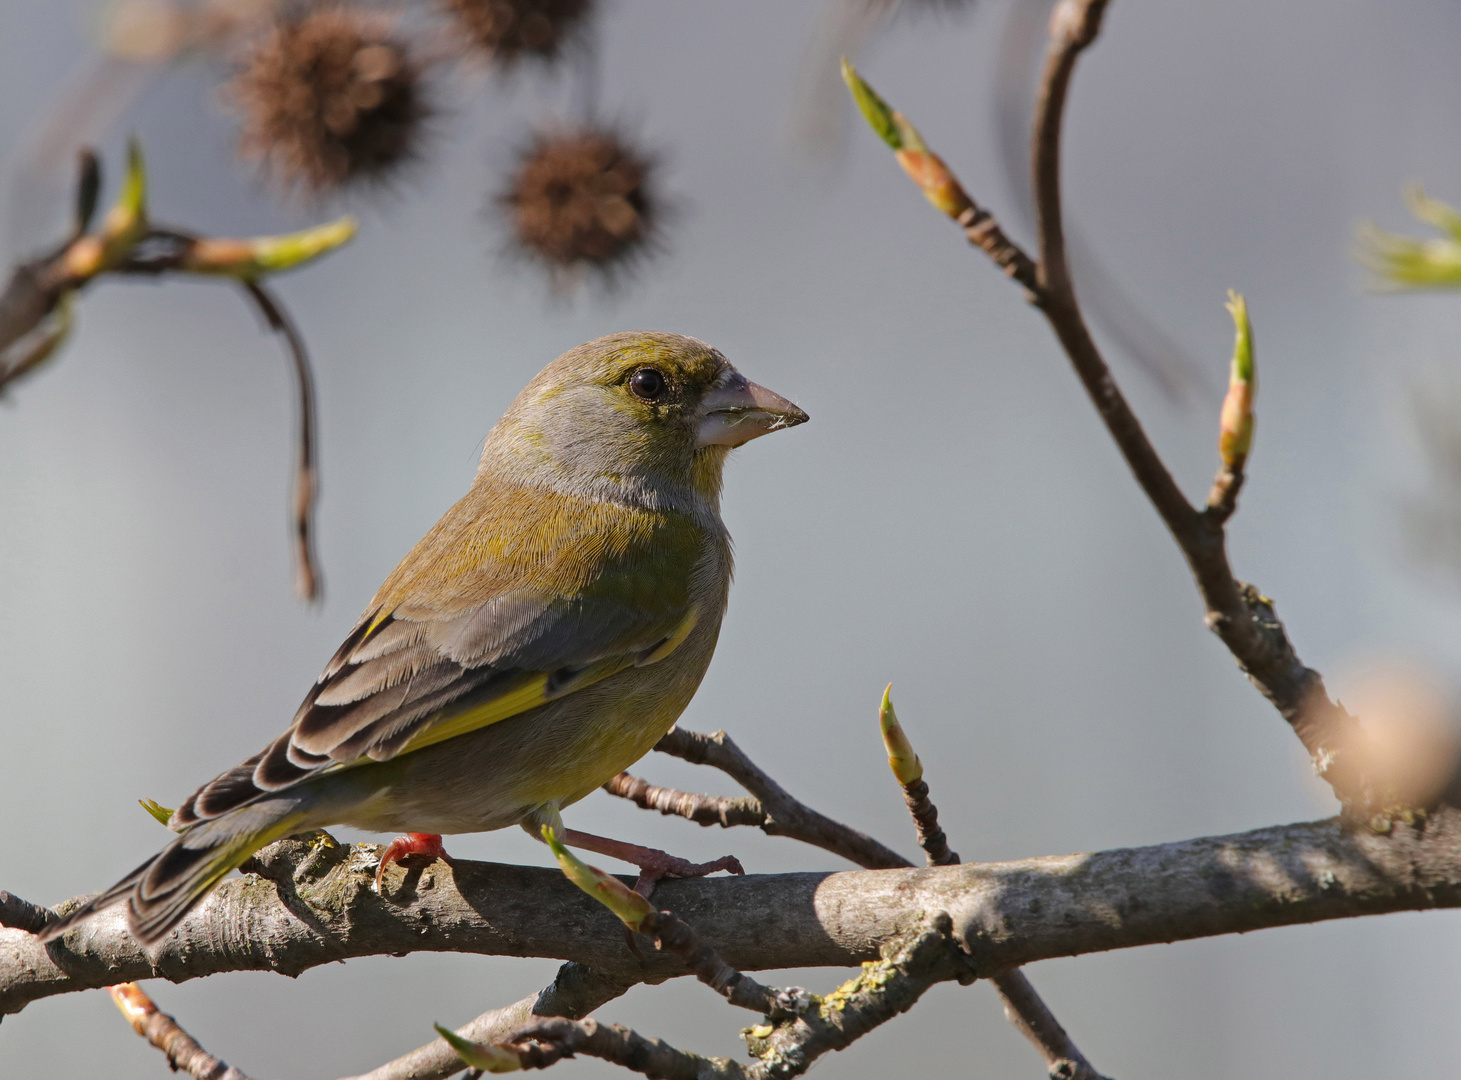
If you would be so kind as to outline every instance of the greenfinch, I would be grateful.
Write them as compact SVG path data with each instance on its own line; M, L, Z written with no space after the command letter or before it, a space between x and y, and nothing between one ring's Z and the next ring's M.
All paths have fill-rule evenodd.
M178 837L138 869L44 932L53 939L93 912L123 902L134 937L149 945L171 931L221 879L263 846L282 837L340 823L373 831L406 832L383 859L415 852L441 856L440 834L562 825L558 814L647 753L684 711L708 667L721 625L732 573L731 541L719 512L723 465L730 449L771 431L805 422L808 416L786 399L746 379L718 351L695 339L670 333L624 333L599 339L565 353L532 380L488 434L473 486L393 570L308 694L288 729L262 751L198 789L170 817ZM612 854L650 851L569 831L568 839Z

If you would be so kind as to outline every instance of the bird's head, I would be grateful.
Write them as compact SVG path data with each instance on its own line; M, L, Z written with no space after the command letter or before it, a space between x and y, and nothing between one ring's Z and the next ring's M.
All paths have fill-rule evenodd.
M714 501L719 491L723 462L728 451L766 433L805 422L808 414L783 397L744 378L722 354L699 340L672 333L639 332L610 335L573 349L543 369L521 393L489 436L483 453L482 469L511 475L519 481L592 495L677 501L677 491Z

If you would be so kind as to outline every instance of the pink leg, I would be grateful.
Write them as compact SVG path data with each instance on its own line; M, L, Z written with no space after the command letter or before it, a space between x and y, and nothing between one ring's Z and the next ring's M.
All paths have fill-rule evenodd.
M565 828L562 841L569 846L610 856L637 866L641 872L634 889L648 898L655 883L663 877L697 877L723 870L741 876L746 872L735 857L728 856L706 863L692 863L659 850Z
M451 859L445 850L440 834L411 833L395 838L382 854L375 876L375 889L379 893L383 872L393 862L400 862L404 865L424 865L437 858L450 863Z

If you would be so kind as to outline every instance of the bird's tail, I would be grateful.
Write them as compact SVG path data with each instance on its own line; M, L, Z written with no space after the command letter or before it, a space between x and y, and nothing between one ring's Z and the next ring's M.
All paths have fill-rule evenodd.
M169 845L109 889L91 899L41 932L42 941L54 940L95 913L126 900L126 917L132 934L144 945L152 945L177 926L220 880L264 846L280 838L307 828L307 814L300 797L263 799L188 828Z

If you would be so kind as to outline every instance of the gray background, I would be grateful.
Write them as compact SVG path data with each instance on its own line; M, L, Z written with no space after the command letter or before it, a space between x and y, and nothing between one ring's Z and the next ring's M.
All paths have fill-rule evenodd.
M1157 842L1331 814L1297 742L1205 629L1182 563L1111 446L1041 320L915 193L870 134L854 128L834 167L807 168L784 137L821 11L814 3L619 0L601 24L602 110L659 149L679 211L665 254L618 294L551 301L538 274L505 258L485 198L535 120L561 114L571 94L563 78L448 79L430 161L392 193L356 202L364 228L348 250L279 284L318 361L323 493L318 526L328 600L311 611L291 599L285 511L292 404L279 350L232 292L213 283L104 284L85 296L72 345L0 406L0 817L5 833L0 886L44 903L107 885L165 839L135 799L176 800L274 735L385 573L470 481L481 437L526 379L566 347L619 328L665 328L701 336L813 415L809 426L751 445L732 460L724 505L740 564L720 649L686 726L727 730L802 797L912 853L910 833L875 736L875 701L890 678L958 851L979 861ZM1408 228L1398 189L1412 177L1461 202L1461 7L1450 0L1188 3L1118 0L1076 80L1067 159L1071 213L1133 296L1221 380L1231 337L1223 290L1245 290L1257 325L1262 386L1252 476L1231 534L1237 571L1275 597L1302 654L1340 693L1375 656L1407 656L1452 679L1461 672L1457 594L1406 564L1395 504L1425 479L1405 405L1413 380L1456 365L1459 297L1374 298L1346 253L1358 217ZM1449 1076L1461 1051L1461 915L1430 913L1290 929L1036 965L1029 973L1098 1067L1117 1077ZM553 963L426 955L315 969L295 981L249 973L151 989L210 1049L258 1077L323 1078L365 1069L427 1040L433 1019L453 1024L541 987ZM901 20L862 56L863 69L996 210L1013 205L997 157L989 90L1004 1L968 16ZM279 210L231 160L232 128L196 65L156 82L102 144L115 164L126 129L145 138L157 217L225 235L302 225L326 211ZM819 1066L820 1074L1035 1077L1042 1071L985 986L937 988L917 1010ZM97 991L41 1002L0 1026L0 1075L158 1078L165 1066ZM12 0L0 6L0 144L12 148L89 47L93 5ZM751 832L711 833L593 795L568 820L705 858L735 852L753 872L840 865L833 857ZM600 1014L699 1051L736 1054L742 1020L691 982L634 991ZM1168 407L1129 363L1116 366L1173 469L1194 496L1212 477L1217 389L1187 410ZM458 855L543 864L547 853L516 831L453 840ZM658 781L728 792L722 779L652 757L639 771ZM61 207L28 204L11 237L32 244L57 229ZM828 989L838 974L810 971L796 980Z

